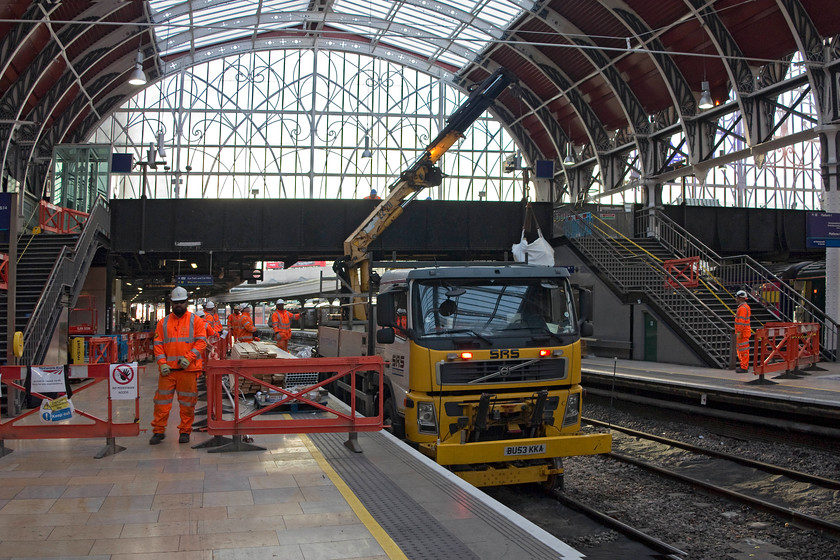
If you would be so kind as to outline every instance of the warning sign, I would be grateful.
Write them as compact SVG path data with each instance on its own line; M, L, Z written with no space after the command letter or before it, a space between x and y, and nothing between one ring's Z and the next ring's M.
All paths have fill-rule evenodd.
M137 362L123 364L112 364L110 367L109 383L110 387L110 398L113 400L127 400L136 399L138 395L138 385Z
M31 381L31 390L38 393L55 392L65 392L64 371L64 366L34 366L30 369L32 374Z

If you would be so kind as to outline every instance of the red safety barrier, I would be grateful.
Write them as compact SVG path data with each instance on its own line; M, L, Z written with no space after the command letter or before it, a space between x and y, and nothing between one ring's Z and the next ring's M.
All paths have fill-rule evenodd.
M699 284L699 264L700 260L699 256L686 258L666 260L662 262L666 272L670 273L673 278L666 278L665 283L666 287L676 288L680 284L689 288L697 287Z
M60 423L52 425L42 424L32 424L28 417L40 414L40 408L36 407L4 422L0 421L0 457L13 451L4 447L4 439L46 439L106 437L106 446L94 457L99 458L124 450L115 444L114 437L136 437L140 434L139 415L139 381L133 421L121 423L114 422L112 400L108 389L107 394L107 417L103 419L81 409L78 405L77 395L104 381L108 381L111 374L111 364L99 365L69 365L69 379L90 380L84 384L73 387L74 414L93 422L81 423ZM27 366L1 366L2 383L9 389L25 391L23 384L26 374ZM32 390L31 394L42 399L53 400ZM138 366L135 371L139 373L146 366ZM7 402L12 402L9 394Z
M51 232L64 234L81 232L87 219L90 214L80 211L61 207L41 200L39 210L39 224L42 230Z
M0 253L0 289L4 290L8 290L8 270L9 258L8 254L4 253Z
M137 333L132 332L130 333L125 333L124 336L126 337L127 347L127 356L126 360L129 362L140 361L137 356Z
M799 371L801 366L815 365L820 360L819 341L819 323L794 323L768 322L761 328L756 330L753 348L753 363L754 373L762 379L765 373L783 372L786 377L795 377L794 372Z
M93 364L102 363L109 364L118 362L117 342L115 338L109 337L95 337L89 339L89 363Z
M345 445L359 452L356 436L360 431L378 431L382 429L382 403L380 399L377 417L358 416L356 412L356 372L374 372L378 377L380 395L383 390L383 376L384 362L378 355L339 358L232 360L210 361L205 365L208 411L207 432L215 438L202 445L216 451L263 449L256 446L241 445L242 436L253 434L279 434L347 432L351 435ZM277 399L254 411L242 415L238 398L232 398L233 414L224 415L227 393L222 380L227 376L233 377L228 386L239 387L241 381L248 380L259 385ZM350 387L350 411L332 408L307 396L314 391L319 393L326 385L349 376L345 381ZM274 385L259 376L266 376L270 379L277 374L284 374L287 379L294 374L307 374L321 380L305 387L297 386L288 389ZM281 407L295 403L328 413L322 417L292 418L280 418L267 413L282 411ZM227 445L221 436L235 436L233 445Z

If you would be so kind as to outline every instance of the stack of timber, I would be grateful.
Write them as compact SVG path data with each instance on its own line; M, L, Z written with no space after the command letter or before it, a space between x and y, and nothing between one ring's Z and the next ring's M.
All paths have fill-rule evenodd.
M239 342L233 345L230 358L234 360L247 359L293 359L297 357L277 347L272 343L256 342ZM254 377L262 380L276 387L285 388L285 373L276 373L274 374L255 374ZM245 394L253 394L259 391L267 391L268 387L242 377L239 389Z

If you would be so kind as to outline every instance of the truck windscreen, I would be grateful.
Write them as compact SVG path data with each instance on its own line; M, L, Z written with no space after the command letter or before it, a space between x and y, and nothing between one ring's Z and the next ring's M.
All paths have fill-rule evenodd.
M534 335L545 333L556 335L567 335L576 333L573 308L568 282L562 279L518 278L505 279L484 278L478 279L421 281L417 283L417 294L420 313L415 316L417 323L415 327L421 336L440 336L448 334L466 333L481 338L488 337Z

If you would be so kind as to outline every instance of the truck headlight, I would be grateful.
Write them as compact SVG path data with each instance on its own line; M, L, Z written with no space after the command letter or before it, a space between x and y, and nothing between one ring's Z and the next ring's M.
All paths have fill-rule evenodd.
M417 402L417 414L418 430L422 433L437 433L435 408L433 402Z
M580 393L571 393L568 397L565 408L562 425L563 427L577 424L579 422L580 412Z

